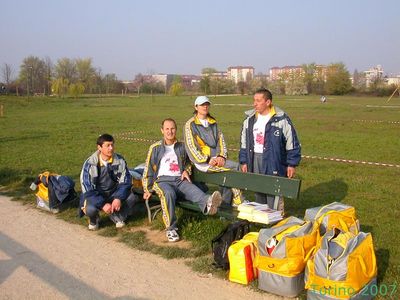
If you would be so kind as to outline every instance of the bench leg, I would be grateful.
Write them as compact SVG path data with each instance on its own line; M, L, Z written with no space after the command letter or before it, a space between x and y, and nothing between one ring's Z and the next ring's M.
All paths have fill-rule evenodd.
M150 207L149 203L149 199L148 199L144 201L146 202L145 203L147 211L149 223L153 223L152 222L155 218L158 212L160 212L162 209L160 204ZM154 210L153 216L152 214L151 210Z

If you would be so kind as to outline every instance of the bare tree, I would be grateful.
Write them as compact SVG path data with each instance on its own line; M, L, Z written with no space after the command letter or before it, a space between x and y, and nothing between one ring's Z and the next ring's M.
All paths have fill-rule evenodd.
M1 70L2 75L4 83L6 84L7 90L9 89L10 85L13 80L13 71L12 66L6 63L5 62Z

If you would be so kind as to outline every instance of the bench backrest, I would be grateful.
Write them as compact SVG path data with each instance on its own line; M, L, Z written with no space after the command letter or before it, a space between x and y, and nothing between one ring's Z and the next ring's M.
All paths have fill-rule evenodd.
M290 179L283 177L272 176L252 173L246 173L235 171L230 171L214 173L209 173L201 172L194 168L192 176L193 181L215 184L221 186L238 188L242 190L246 190L273 195L277 195L292 199L297 199L299 195L301 180L297 179Z

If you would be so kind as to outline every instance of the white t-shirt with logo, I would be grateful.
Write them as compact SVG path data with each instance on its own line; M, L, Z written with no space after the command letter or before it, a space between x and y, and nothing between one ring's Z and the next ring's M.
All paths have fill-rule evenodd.
M254 146L254 152L257 153L263 153L264 147L265 131L265 127L269 120L270 120L271 116L270 114L264 115L259 114L258 113L257 120L254 124L253 130Z
M174 150L174 145L165 145L165 152L160 162L160 166L158 174L158 176L181 176L181 173L179 168L178 159L176 154Z

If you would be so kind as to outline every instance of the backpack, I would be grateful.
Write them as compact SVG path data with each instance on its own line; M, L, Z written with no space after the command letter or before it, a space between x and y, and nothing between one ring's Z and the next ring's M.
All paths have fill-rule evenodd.
M58 174L46 171L40 174L39 174L31 186L33 190L39 189L36 193L37 203L37 207L54 212L58 212L59 209L63 203L66 203L76 199L77 195L74 188L75 184L73 180L70 177L58 175Z
M219 268L222 268L228 271L229 267L228 250L230 246L234 241L242 239L244 235L250 232L250 223L246 220L240 220L242 221L237 221L228 225L221 233L212 240L212 248L214 260L215 261L213 265Z

